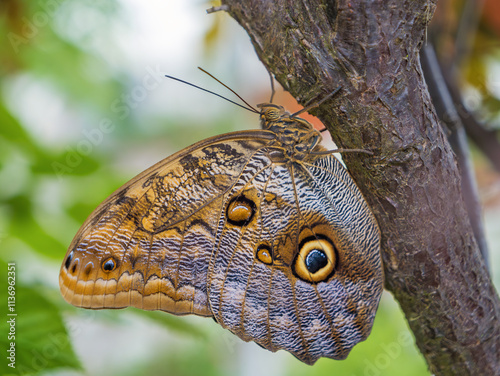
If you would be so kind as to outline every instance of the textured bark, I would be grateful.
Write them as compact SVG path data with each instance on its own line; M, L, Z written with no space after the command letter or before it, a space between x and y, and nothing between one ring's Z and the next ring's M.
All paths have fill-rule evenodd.
M323 122L339 147L370 149L375 155L343 154L351 174L374 210L382 232L382 248L386 277L386 286L398 300L432 373L439 375L495 375L500 368L500 302L478 250L464 207L456 161L438 121L423 78L418 56L435 4L431 1L389 0L385 1L339 0L268 1L264 0L224 0L227 11L246 29L260 59L281 84L304 105L317 101L341 85L341 92L313 111Z

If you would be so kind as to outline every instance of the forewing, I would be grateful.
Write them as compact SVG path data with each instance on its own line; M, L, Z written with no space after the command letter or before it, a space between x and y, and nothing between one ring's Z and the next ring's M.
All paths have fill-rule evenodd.
M224 135L200 142L158 163L135 178L114 193L91 214L78 232L69 248L61 268L59 281L62 294L69 303L86 308L120 308L131 306L151 310L162 310L177 314L195 313L199 315L210 316L206 293L207 269L214 244L216 230L224 205L224 194L235 184L247 162L257 150L270 141L269 132L250 131Z

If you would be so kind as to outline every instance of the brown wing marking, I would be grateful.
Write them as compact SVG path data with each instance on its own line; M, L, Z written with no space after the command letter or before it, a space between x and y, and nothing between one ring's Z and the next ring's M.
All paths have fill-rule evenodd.
M211 316L206 300L206 292L198 291L187 283L183 284L179 275L179 265L194 257L195 263L187 266L194 275L183 275L192 281L194 277L206 279L206 271L195 261L202 254L211 253L213 241L208 240L212 235L200 223L211 225L217 222L205 222L205 217L214 215L213 209L223 207L222 198L226 191L232 187L237 178L235 160L232 156L224 155L226 151L216 145L230 144L240 153L247 153L246 159L251 158L254 152L273 140L274 136L271 132L259 131L248 131L218 136L198 143L156 164L130 181L105 200L84 223L72 243L61 268L60 281L61 292L65 299L75 305L90 308L121 308L130 305L146 309L161 309L178 314L193 313ZM223 179L212 176L208 166L202 170L216 184L227 184L222 192L218 192L199 204L192 210L166 222L162 217L163 213L157 209L161 196L157 197L160 188L153 188L165 175L174 170L179 159L199 152L207 146L212 158L225 157L234 179L230 182L222 171L219 176ZM176 263L177 276L167 279L166 256L169 252L168 248L158 249L160 245L165 244L164 235L183 240L177 247ZM108 257L118 265L106 275L102 267ZM204 248L193 246L201 235L205 240L201 243ZM189 219L199 215L198 223ZM183 249L194 253L183 255ZM93 267L86 268L87 263ZM196 172L191 171L189 177ZM244 163L239 167L244 168Z

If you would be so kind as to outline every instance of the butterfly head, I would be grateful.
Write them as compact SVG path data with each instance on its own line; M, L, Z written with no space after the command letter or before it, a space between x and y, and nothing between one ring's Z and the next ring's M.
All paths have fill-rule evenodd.
M260 110L260 116L261 122L266 123L276 121L280 121L284 117L288 117L291 115L284 108L283 106L278 105L270 103L264 103L256 105Z
M269 130L275 134L282 145L287 151L288 156L295 159L302 159L314 149L318 145L322 138L320 133L313 127L311 123L286 111L283 106L270 103L264 103L256 105L260 110L261 127L265 130Z

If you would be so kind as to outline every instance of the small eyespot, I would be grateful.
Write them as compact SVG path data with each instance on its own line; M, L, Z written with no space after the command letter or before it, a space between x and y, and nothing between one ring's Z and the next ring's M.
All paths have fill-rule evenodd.
M272 252L269 246L265 245L259 245L257 249L256 256L257 259L263 263L269 265L271 265L273 262Z
M229 223L236 226L244 226L248 224L252 219L256 211L254 202L244 196L237 196L230 201L227 207L226 214Z
M299 252L294 263L294 271L299 278L306 281L315 283L323 281L330 277L334 273L338 258L336 249L331 242L323 238L310 237L304 240L299 247Z
M113 257L110 257L105 260L102 265L102 270L105 272L110 272L116 269L117 265L117 263Z
M92 261L91 261L89 262L88 262L83 271L84 275L87 276L89 275L94 267L94 265Z
M68 269L70 265L73 258L74 252L75 251L71 251L68 256L66 260L64 265L66 269Z
M79 261L80 260L76 259L73 264L73 267L72 265L70 272L72 273L70 274L75 274Z

